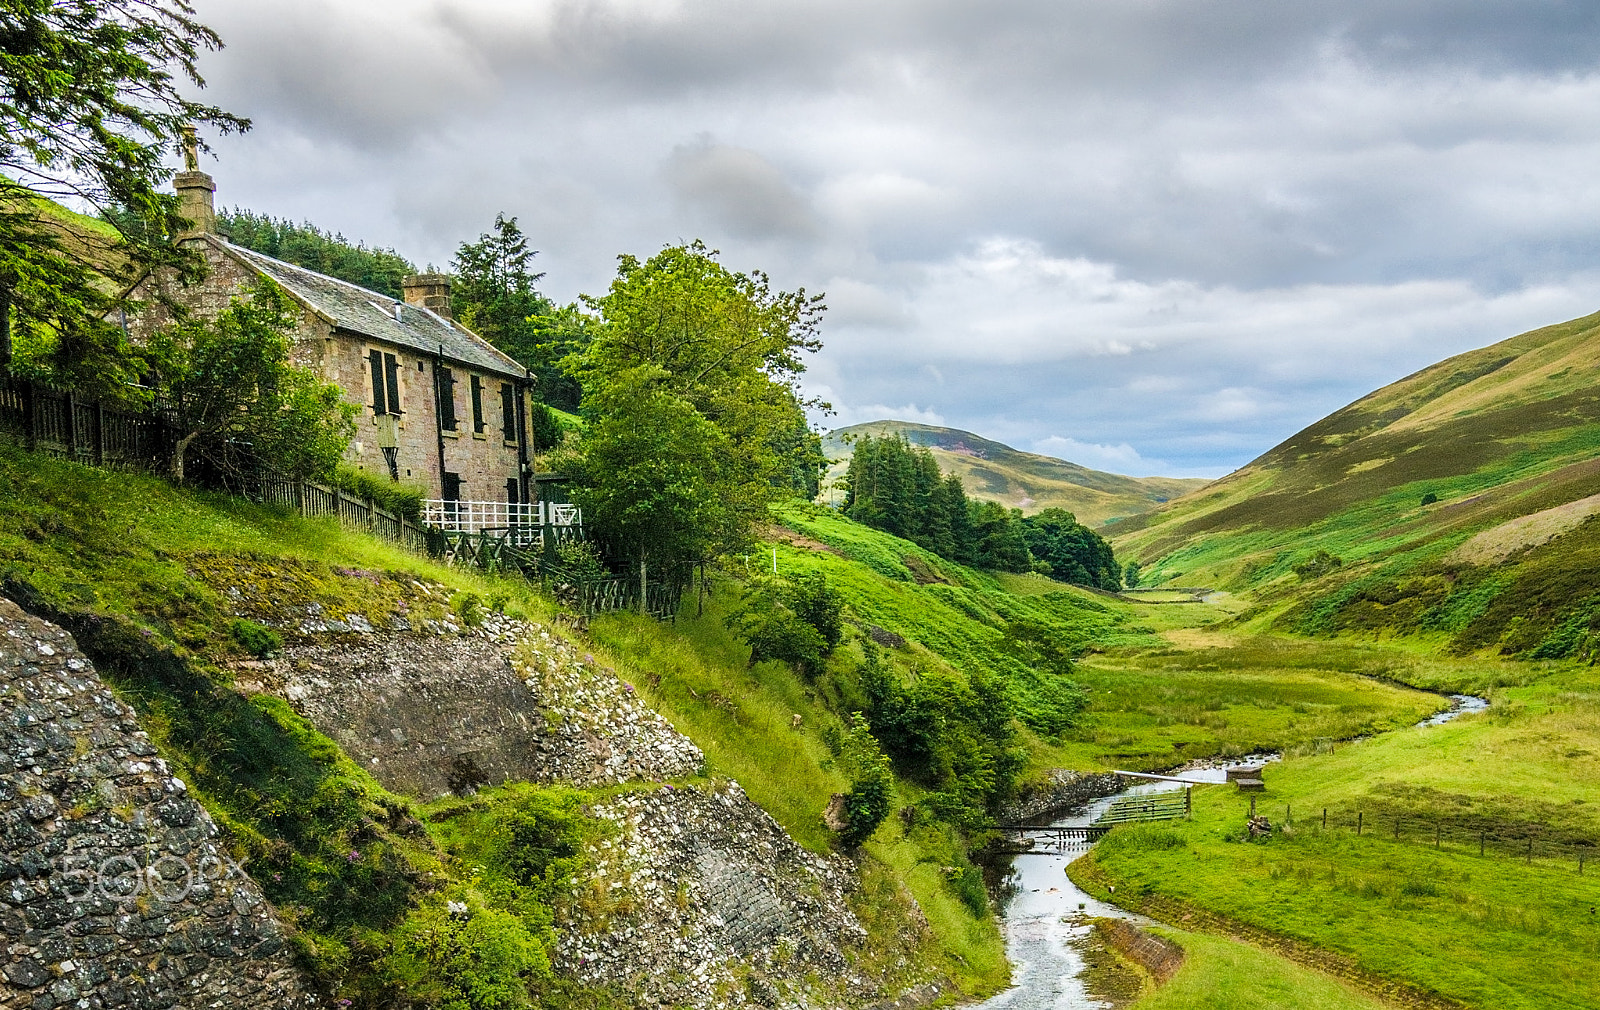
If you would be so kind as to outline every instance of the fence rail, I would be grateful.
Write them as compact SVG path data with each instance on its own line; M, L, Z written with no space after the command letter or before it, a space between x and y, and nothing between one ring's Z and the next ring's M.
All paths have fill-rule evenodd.
M1509 822L1492 818L1449 819L1432 811L1397 811L1392 808L1367 809L1321 808L1307 812L1310 816L1297 822L1292 805L1285 805L1284 823L1300 828L1347 832L1365 838L1431 847L1443 851L1467 852L1490 858L1515 859L1530 865L1533 861L1569 863L1582 875L1600 852L1597 842L1568 830L1526 822Z
M172 425L159 410L137 412L34 381L0 372L0 431L28 449L97 466L158 471L163 469L175 440Z

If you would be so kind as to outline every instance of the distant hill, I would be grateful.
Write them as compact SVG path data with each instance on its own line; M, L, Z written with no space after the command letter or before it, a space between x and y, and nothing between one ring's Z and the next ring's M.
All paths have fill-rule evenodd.
M1593 637L1600 652L1600 597L1600 506L1600 313L1524 334L1453 357L1385 386L1302 430L1236 472L1193 494L1115 526L1118 555L1143 562L1147 579L1245 590L1277 585L1289 625L1298 631L1379 630L1453 633L1460 649L1495 645L1514 654L1567 655ZM1306 566L1322 550L1342 562ZM1567 646L1546 641L1559 630Z
M1095 526L1113 518L1139 514L1209 483L1203 479L1151 477L1139 478L1098 471L1050 456L1025 452L963 430L891 420L882 420L840 428L824 436L824 451L833 462L829 480L844 474L851 451L849 440L867 433L877 438L887 434L901 434L913 445L930 448L942 471L959 475L969 496L997 501L1030 513L1057 506L1073 512L1081 522Z

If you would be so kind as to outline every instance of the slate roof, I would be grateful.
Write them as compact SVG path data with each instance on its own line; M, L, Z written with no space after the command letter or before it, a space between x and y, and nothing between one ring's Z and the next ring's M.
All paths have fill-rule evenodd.
M447 361L504 377L521 379L526 375L523 367L471 331L422 307L397 302L394 298L232 244L213 235L226 251L283 287L338 329L431 356L441 354Z

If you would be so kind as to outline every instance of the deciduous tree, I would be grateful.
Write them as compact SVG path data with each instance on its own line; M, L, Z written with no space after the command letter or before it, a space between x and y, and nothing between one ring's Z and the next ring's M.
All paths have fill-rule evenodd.
M295 478L321 476L331 472L354 433L354 407L345 403L339 387L322 382L314 371L294 366L290 360L290 335L295 321L288 298L270 281L260 281L248 298L237 298L210 323L193 317L155 335L148 346L148 358L155 370L158 392L181 430L170 460L171 477L183 481L187 462L196 446L228 439L248 445L257 461L275 472Z

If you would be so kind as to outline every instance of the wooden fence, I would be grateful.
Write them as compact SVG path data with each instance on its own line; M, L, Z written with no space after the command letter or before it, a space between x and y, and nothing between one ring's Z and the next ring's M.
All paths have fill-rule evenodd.
M75 460L88 465L159 472L164 470L174 442L172 426L158 410L136 412L0 371L0 430L29 450Z
M424 553L434 553L436 545L424 527L340 490L312 482L294 481L276 478L264 478L259 481L251 496L261 502L291 509L306 517L335 516L344 528L372 534Z

